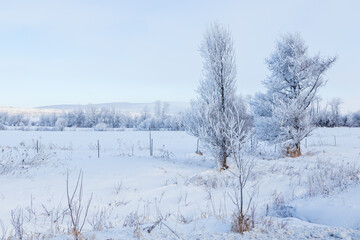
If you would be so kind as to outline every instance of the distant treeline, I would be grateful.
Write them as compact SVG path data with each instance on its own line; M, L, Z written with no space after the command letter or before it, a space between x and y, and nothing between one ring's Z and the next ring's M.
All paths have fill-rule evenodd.
M184 130L181 114L175 115L171 115L167 114L167 107L165 104L158 106L154 113L150 113L145 108L142 113L134 115L126 114L119 111L105 108L96 109L92 107L70 111L62 114L44 114L38 117L29 117L22 114L16 114L0 113L0 130L8 129L6 127L12 127L23 130L62 130L66 127L73 128L91 128L100 131L115 129L123 129L127 128L137 130L160 130L179 131ZM360 127L360 111L353 113L343 115L339 113L339 106L341 103L339 100L335 99L322 109L314 107L312 113L313 124L318 127Z
M134 115L121 113L120 111L103 108L100 109L90 108L71 111L61 114L44 114L39 117L29 117L22 114L16 114L0 113L0 129L6 129L6 126L11 127L16 127L16 129L26 129L26 127L36 130L62 130L66 127L72 128L76 127L83 128L92 128L100 131L113 128L129 128L137 130L165 130L176 131L183 130L180 115L170 115L165 112L167 111L159 111L151 114L145 110L140 114Z
M360 111L354 113L343 115L334 116L330 114L328 113L330 112L324 112L316 117L314 120L315 125L318 127L360 127Z
M360 111L352 113L346 114L340 114L340 105L342 104L342 100L338 98L334 98L329 101L326 104L322 109L319 105L319 100L311 107L312 111L312 117L314 125L318 127L360 127Z

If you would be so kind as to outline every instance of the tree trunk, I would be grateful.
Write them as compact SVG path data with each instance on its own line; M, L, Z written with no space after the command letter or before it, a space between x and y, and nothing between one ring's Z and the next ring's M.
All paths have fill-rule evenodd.
M220 155L221 159L219 160L221 160L220 164L221 164L220 168L221 170L225 170L229 168L228 164L227 166L227 160L226 147L224 144L221 148L221 157Z
M286 154L286 156L295 158L301 156L301 144L302 143L298 142L292 146L287 147Z

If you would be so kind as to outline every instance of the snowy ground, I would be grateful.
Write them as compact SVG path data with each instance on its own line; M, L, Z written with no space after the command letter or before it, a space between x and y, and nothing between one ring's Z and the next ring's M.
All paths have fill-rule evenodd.
M183 132L152 132L155 150L154 157L149 157L149 133L132 131L114 132L75 131L53 132L15 131L0 131L0 240L5 230L7 236L15 234L13 223L16 216L22 219L25 239L72 239L69 229L70 218L67 209L66 180L68 171L70 191L74 189L79 171L83 171L83 204L93 195L88 216L82 234L89 239L281 239L360 239L360 187L359 183L360 139L360 128L336 128L334 129L318 129L303 144L303 156L295 159L289 158L276 158L278 147L259 145L246 153L244 157L254 159L256 165L248 185L248 191L257 190L255 199L257 219L255 229L242 235L230 232L234 205L229 196L234 190L234 179L230 171L216 171L216 165L208 154L201 156L194 154L196 147L196 139ZM150 234L145 229L153 225L161 216L164 220ZM97 143L98 139L100 143L100 159L97 155ZM230 170L235 171L235 165L231 164ZM35 153L38 141L39 153Z

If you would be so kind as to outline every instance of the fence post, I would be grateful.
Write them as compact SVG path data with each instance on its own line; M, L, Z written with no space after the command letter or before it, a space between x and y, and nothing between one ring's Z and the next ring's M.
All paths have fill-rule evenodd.
M334 146L336 146L336 136L334 136Z
M38 154L39 151L39 144L37 139L36 146L36 150Z
M197 144L196 153L199 154L199 139L197 139Z
M150 151L150 156L153 156L153 140L151 136L151 131L149 131L149 137Z
M153 156L153 139L151 139L151 156Z
M253 150L253 141L252 136L251 134L250 141L250 148L252 152Z
M307 138L305 138L305 148L307 148Z
M152 156L151 147L151 131L149 131L149 146L150 156Z
M97 146L98 154L98 158L100 158L100 149L99 140L97 140Z

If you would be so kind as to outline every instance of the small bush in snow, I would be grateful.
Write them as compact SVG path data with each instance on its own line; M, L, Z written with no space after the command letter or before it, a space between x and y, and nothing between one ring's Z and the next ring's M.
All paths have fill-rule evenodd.
M14 148L12 149L2 149L0 152L0 175L24 171L30 168L35 168L46 162L51 158L52 158L54 153L46 153L42 151L34 155L27 149Z
M239 213L240 212L235 212L233 216L233 220L231 228L231 231L241 233L248 231L250 231L252 228L252 220L249 216L245 216Z
M122 182L118 182L114 184L115 191L116 195L120 194L120 193L123 188L123 183Z
M67 125L67 123L65 119L63 118L58 118L55 124L56 129L60 131L63 131L64 129Z
M307 183L307 190L309 195L312 196L320 194L327 196L333 191L337 189L341 191L347 188L351 185L359 183L360 179L360 168L353 164L342 162L340 165L329 162L331 161L326 161L318 160L316 167L311 172L308 176Z
M1 232L0 236L0 240L6 240L7 229L5 228L3 223L0 218L0 228Z
M169 159L174 157L174 154L171 152L165 149L165 145L163 145L163 148L159 150L159 152L153 156L156 158Z
M282 195L277 193L276 190L273 195L273 206L274 214L279 217L292 217L294 213L294 208L285 204L285 201Z
M98 123L94 128L95 131L106 131L107 129L107 125L104 123Z
M187 187L189 184L193 184L193 185L202 187L206 190L211 189L209 188L215 189L217 188L219 184L219 180L217 176L216 175L204 176L197 174L190 178L186 179L185 183L184 183Z
M123 227L135 227L139 225L140 221L140 215L139 217L137 210L136 212L132 212L126 216L126 217L123 223Z
M102 208L98 208L96 212L88 221L89 225L90 224L94 231L101 231L107 229L113 228L113 226L111 222L109 220L111 213L111 209Z
M75 239L77 240L81 239L82 234L82 230L87 219L89 209L92 198L92 193L87 203L84 202L82 197L83 195L83 174L81 170L80 172L74 189L71 193L69 190L69 174L67 173L66 187L67 193L67 202L69 213L71 220L71 229Z
M16 209L11 211L11 223L13 226L15 233L16 239L22 240L23 238L24 240L24 221L23 212L22 208L18 208Z

